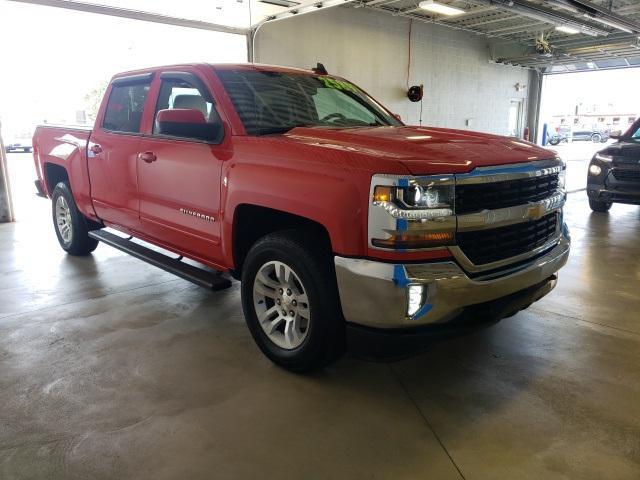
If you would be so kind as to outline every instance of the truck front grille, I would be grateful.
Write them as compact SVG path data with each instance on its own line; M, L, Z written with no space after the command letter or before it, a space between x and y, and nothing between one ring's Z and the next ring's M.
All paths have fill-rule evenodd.
M622 169L613 169L612 173L616 180L621 181L640 181L640 170Z
M456 189L455 210L457 215L485 210L491 210L521 205L542 200L552 196L558 189L559 177L556 173L543 176L491 183L469 184L458 185Z
M476 265L482 265L502 260L533 251L533 250L546 244L557 234L558 220L558 213L554 212L538 220L511 225L494 229L459 232L456 237L457 244L469 260Z

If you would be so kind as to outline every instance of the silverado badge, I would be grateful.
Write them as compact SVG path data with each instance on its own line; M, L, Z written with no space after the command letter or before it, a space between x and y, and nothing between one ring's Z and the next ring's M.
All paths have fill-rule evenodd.
M180 213L198 218L206 221L215 222L215 218L211 216L195 211L183 208L179 208Z

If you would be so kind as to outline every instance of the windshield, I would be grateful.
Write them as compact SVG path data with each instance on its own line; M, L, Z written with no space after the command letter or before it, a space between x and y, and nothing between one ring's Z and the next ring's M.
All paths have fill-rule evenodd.
M638 124L635 129L635 131L632 129L629 135L629 138L634 141L639 142L640 142L640 124Z
M221 70L217 73L232 101L249 135L261 135L273 133L282 133L299 126L344 127L385 126L398 126L402 125L398 120L356 86L344 80L326 76L265 71L243 71Z

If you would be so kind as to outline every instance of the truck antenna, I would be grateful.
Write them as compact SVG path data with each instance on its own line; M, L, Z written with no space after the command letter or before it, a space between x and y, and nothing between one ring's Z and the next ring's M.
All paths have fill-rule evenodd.
M318 62L316 67L311 69L313 72L319 75L328 75L328 73L325 67L322 63Z

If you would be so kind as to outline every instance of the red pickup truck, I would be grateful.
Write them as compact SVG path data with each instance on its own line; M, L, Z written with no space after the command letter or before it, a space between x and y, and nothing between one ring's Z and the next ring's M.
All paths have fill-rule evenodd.
M346 347L363 340L377 349L393 338L412 339L457 325L461 318L506 317L540 299L556 285L556 273L568 259L570 240L563 218L565 165L553 152L522 140L458 130L407 126L360 88L321 69L305 70L250 64L228 65L190 64L154 68L115 75L107 90L93 129L40 126L33 139L38 194L51 198L54 225L61 247L72 255L89 255L101 241L213 290L231 286L230 277L241 281L242 304L248 327L261 350L275 363L297 372L324 366L340 356Z

